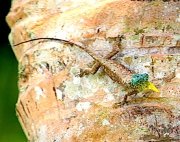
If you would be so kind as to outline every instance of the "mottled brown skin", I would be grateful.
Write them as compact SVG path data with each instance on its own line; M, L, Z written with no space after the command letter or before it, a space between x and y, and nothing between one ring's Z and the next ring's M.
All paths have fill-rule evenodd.
M101 66L101 64L100 63L96 61L91 68L89 68L81 70L80 76L82 77L82 76L90 74L95 74ZM104 57L106 59L110 59L114 56L119 52L119 49L115 48L111 51L111 52Z
M131 71L127 68L121 64L119 64L112 60L110 60L110 58L117 54L120 51L116 49L111 52L103 58L104 57L100 57L97 55L91 50L88 47L80 45L81 44L74 43L70 41L65 40L56 38L36 38L38 39L33 39L16 44L13 45L16 46L29 42L39 40L49 40L56 41L71 45L72 46L74 45L78 47L90 55L96 62L93 67L92 69L84 71L81 72L80 76L91 73L91 71L94 75L101 65L103 67L106 74L114 81L124 86L127 92L128 92L125 96L123 100L120 104L123 104L127 103L127 97L138 93L138 91L134 89L129 87L129 83L132 76L135 72ZM117 103L118 104L119 106L119 103Z

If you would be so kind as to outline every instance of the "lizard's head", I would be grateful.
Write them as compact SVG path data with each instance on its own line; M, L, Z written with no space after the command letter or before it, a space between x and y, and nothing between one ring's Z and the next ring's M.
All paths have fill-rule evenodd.
M148 81L149 77L150 76L146 73L142 73L144 74L134 74L131 79L130 85L134 88L138 89L138 91L141 91L139 92L146 90L151 90L155 92L159 92L159 91L155 86L154 84Z

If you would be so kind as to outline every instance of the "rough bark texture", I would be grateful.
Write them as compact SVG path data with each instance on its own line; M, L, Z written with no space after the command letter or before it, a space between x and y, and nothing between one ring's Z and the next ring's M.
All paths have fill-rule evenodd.
M161 0L152 1L110 0L92 0L88 1L84 0L69 1L57 0L13 0L11 9L7 17L7 22L11 28L11 32L9 38L12 45L29 39L41 37L54 37L69 40L78 43L82 43L93 49L99 56L105 56L115 46L120 46L118 36L123 36L121 52L113 59L131 69L141 73L147 72L150 76L150 80L156 84L160 90L160 93L153 93L146 97L140 94L129 99L129 104L118 108L113 108L112 105L122 99L125 93L122 86L112 81L101 69L94 75L79 77L80 69L86 68L93 60L88 54L76 47L53 41L37 41L31 42L12 48L19 62L19 98L17 104L17 115L26 135L28 140L39 142L113 142L156 141L176 141L180 140L179 112L180 104L179 96L180 94L180 67L179 27L180 18L178 15L180 3L177 1L171 1L165 2Z

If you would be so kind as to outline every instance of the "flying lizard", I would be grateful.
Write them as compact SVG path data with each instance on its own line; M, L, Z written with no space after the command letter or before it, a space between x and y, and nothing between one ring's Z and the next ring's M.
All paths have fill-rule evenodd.
M144 92L146 90L151 90L155 92L159 92L159 91L155 86L154 84L148 81L149 77L149 76L147 73L139 74L129 69L123 65L111 60L111 56L112 57L120 51L118 50L114 50L104 57L100 57L89 48L83 45L78 44L67 40L55 38L38 38L29 40L16 44L12 45L14 46L18 46L25 43L38 40L49 40L61 42L65 44L68 44L72 46L76 46L90 55L95 61L95 63L92 70L84 71L81 72L80 76L82 76L89 73L96 73L100 66L103 67L104 70L107 75L114 81L118 83L123 86L127 93L125 95L123 101L118 104L122 105L128 102L127 101L128 96L130 96L136 94L140 92Z

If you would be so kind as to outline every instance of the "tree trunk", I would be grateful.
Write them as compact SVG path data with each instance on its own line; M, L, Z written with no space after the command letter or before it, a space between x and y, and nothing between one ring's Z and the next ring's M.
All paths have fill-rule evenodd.
M172 141L179 140L180 128L178 124L180 103L179 97L180 93L180 72L179 65L180 61L179 30L178 28L180 20L178 16L178 6L180 2L176 1L163 1L159 0L155 1L107 0L102 0L84 1L86 0L66 1L36 0L13 0L11 9L7 17L7 22L11 28L11 32L9 38L11 45L16 44L31 39L45 37L54 37L85 45L90 48L99 56L105 57L114 47L121 48L121 52L112 59L137 73L148 73L152 82L159 88L160 93L152 93L145 97L143 93L133 96L128 100L128 104L123 106L114 108L114 103L121 101L126 93L122 85L112 81L101 68L95 75L88 75L80 77L80 70L89 67L89 63L93 61L92 57L78 47L51 40L41 40L29 42L18 46L11 46L19 62L19 97L16 106L17 115L25 133L29 141L44 142L112 142L157 141ZM122 42L119 37L123 37Z

